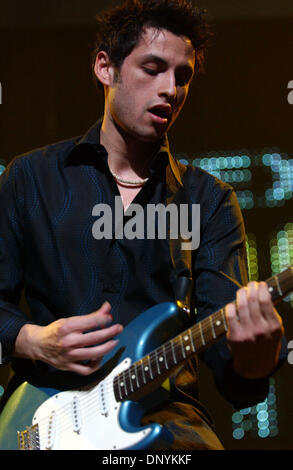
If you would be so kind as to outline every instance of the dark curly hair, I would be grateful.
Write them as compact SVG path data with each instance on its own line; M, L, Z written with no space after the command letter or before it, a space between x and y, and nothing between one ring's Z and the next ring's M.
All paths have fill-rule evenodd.
M195 73L202 73L206 49L212 36L211 28L206 18L206 10L201 10L193 6L190 0L127 0L126 2L109 10L104 12L97 17L98 30L95 44L92 56L92 70L93 70L97 53L100 51L106 51L112 63L118 72L124 60L132 51L138 43L143 30L147 27L154 27L159 30L165 29L179 36L183 35L189 38L194 48L196 56L195 69ZM96 82L101 86L100 82L95 78Z

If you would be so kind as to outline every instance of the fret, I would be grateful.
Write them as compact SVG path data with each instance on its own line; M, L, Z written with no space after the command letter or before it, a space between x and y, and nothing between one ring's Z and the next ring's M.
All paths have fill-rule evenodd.
M140 386L138 378L137 367L136 369L137 363L134 363L135 377L137 388L139 389Z
M124 392L125 392L124 385L124 383L122 379L123 378L123 374L119 374L117 378L118 389L120 398L122 400ZM127 396L127 393L126 394Z
M143 361L143 369L146 382L146 384L149 380L149 376L153 379L151 367L150 369L150 360L149 356L146 356Z
M271 295L272 299L273 300L279 296L278 289L277 290L277 285L275 277L272 277L267 281L268 289Z
M274 278L276 282L277 287L279 295L280 295L281 298L283 295L280 285L279 280L277 276L274 276Z
M196 352L196 348L194 344L193 337L191 329L188 330L190 337L191 343L193 352Z
M123 389L127 397L128 395L128 391L126 381L126 374L127 370L126 369L123 373L123 378L124 382L122 382L123 384Z
M203 333L201 321L198 325L200 330L201 339L202 341L202 345L205 346L206 344Z
M217 329L216 334L216 338L220 334L224 332L222 330L223 328L226 333L228 329L227 326L226 321L224 308L222 308L214 314L212 316L214 321L213 324L215 329Z
M159 370L165 371L164 362L164 356L163 354L160 354L159 358L159 362L161 365L161 369ZM162 353L162 351L160 352Z
M216 339L216 335L213 324L212 315L210 315L209 318L211 325L212 336L215 340Z
M186 357L185 348L184 348L182 335L179 336L181 348L182 353L184 360Z
M151 364L150 355L148 356L148 360L149 366L148 366L150 373L151 379L153 379L152 367Z
M122 397L123 397L121 388L120 383L120 378L118 374L117 385L118 383L118 388L120 399L122 399Z
M154 378L153 373L151 358L151 354L150 353L148 357L149 361L148 370L149 370L151 378L152 379Z
M183 338L185 342L186 346L185 345L185 350L188 355L190 355L191 347L191 338L189 332L191 330L189 330L184 334Z
M165 366L164 362L165 363L164 351L163 347L160 347L159 350L159 356L158 363L161 364L161 368L159 373L161 373L165 371L164 364Z
M209 316L164 344L148 355L138 361L125 371L120 373L114 378L113 382L115 397L118 400L123 400L143 386L148 384L158 376L175 367L194 353L198 352L206 346L212 343L228 331L225 308L225 307ZM288 295L293 290L293 265L286 270L279 274L271 277L266 282L274 304Z
M133 377L135 376L135 371L134 366L132 366L128 369L128 373L126 376L127 369L125 372L125 386L127 394L131 393L131 390L135 391L135 385Z
M160 375L161 373L159 365L159 361L157 355L157 350L155 350L155 359L156 361L158 374Z
M134 392L133 386L131 378L133 378L131 376L131 372L132 368L127 369L129 370L129 378L130 384L131 392Z
M228 331L228 327L226 321L225 310L223 307L220 311L220 312L222 316L224 327L224 328L226 332Z
M284 271L279 274L272 277L266 281L267 285L268 285L268 289L271 295L273 302L276 302L284 298L292 291L293 281L293 266L290 266Z
M135 385L135 381L138 389L139 388L139 384L137 374L136 368L136 364L132 364L134 365L129 369L129 373L130 383L131 391L134 391L133 386Z
M167 356L165 350L165 343L163 346L163 355L164 357L166 370L167 370L169 369L167 360ZM168 346L168 343L167 344Z
M142 371L143 382L144 384L148 383L146 381L144 370L144 365L143 360L139 361L141 362L140 366Z
M172 339L171 344L172 351L173 359L174 364L177 364L177 359L175 353L174 345L174 341Z

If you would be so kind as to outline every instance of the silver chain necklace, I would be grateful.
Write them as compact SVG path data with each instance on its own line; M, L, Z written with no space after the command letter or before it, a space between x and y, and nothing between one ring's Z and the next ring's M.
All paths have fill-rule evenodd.
M109 168L110 172L115 179L119 182L126 185L135 186L140 186L144 184L148 181L149 178L146 178L142 180L138 180L134 181L127 180L119 176L115 173Z

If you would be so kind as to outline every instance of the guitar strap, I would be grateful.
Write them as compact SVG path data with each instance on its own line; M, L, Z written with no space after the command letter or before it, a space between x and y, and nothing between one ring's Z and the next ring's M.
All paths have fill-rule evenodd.
M192 250L182 250L182 242L186 242L179 233L177 238L172 240L169 234L169 246L173 269L171 273L170 280L173 287L174 296L179 307L183 307L183 311L186 316L187 323L191 324L195 324L195 316L194 283L192 273ZM173 372L159 390L172 391L172 396L174 400L182 401L182 392L184 396L184 400L196 407L198 412L204 419L207 414L206 410L203 411L201 403L197 399L198 394L197 379L197 373L198 365L196 356L190 358L184 366L181 366ZM166 201L167 205L172 203L176 205L180 215L180 204L186 204L191 209L189 192L191 177L194 173L193 167L186 166L175 160L170 159L171 165L167 165L166 170ZM191 210L189 210L189 216L191 216Z
M191 311L193 307L193 294L192 263L192 250L182 250L182 243L186 243L186 239L182 238L180 229L177 238L171 238L169 229L169 246L173 269L170 278L176 302L179 306L186 307ZM176 204L178 211L178 219L179 217L181 204L189 205L189 199L187 189L187 185L188 177L191 173L191 169L177 161L176 164L176 174L177 178L174 177L175 167L171 168L168 164L166 171L167 195L166 198L167 205L172 204Z

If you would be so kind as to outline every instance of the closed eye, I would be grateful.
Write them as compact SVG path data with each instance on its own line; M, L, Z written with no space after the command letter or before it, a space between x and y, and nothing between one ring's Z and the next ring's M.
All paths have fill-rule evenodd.
M144 71L148 74L152 76L153 76L157 75L158 71L153 69L151 69L144 67Z
M182 87L188 85L191 79L192 74L190 73L188 73L188 74L180 76L179 74L176 78L176 85ZM155 76L159 73L160 73L160 71L153 69L144 67L144 70L148 75Z

